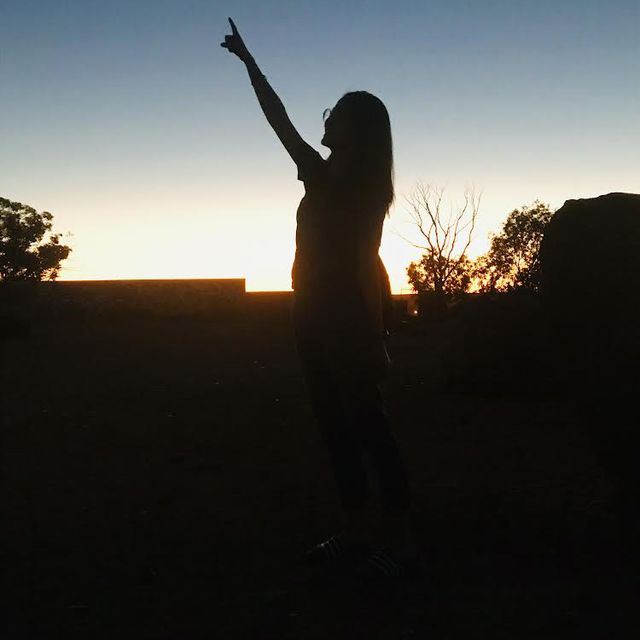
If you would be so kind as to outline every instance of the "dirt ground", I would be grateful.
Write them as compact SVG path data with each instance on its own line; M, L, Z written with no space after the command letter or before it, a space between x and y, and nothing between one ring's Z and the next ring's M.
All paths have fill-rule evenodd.
M298 561L307 548L338 530L340 511L327 458L309 406L288 323L280 322L116 318L35 324L30 334L2 344L3 471L5 491L6 616L2 638L272 639L368 638L634 638L630 625L637 625L638 567L631 540L607 506L605 483L570 402L558 391L518 395L455 393L443 383L447 365L436 330L401 330L391 338L392 369L384 391L410 475L426 570L424 576L387 585L361 584L352 577L304 569Z

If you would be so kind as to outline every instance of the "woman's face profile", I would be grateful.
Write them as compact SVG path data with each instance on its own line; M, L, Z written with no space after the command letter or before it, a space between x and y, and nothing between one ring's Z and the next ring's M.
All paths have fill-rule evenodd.
M343 108L335 107L324 121L325 133L322 139L321 144L332 150L348 148L351 144L352 138L352 128L350 118L348 112Z

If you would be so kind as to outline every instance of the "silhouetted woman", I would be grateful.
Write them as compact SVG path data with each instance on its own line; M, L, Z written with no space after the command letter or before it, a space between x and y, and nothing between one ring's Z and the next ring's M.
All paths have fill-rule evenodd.
M407 475L383 405L379 386L388 367L383 316L385 293L390 297L388 277L378 255L384 219L394 198L392 142L388 111L379 99L363 90L343 94L325 121L325 134L321 143L332 151L327 161L302 139L290 121L284 107L245 46L231 18L231 33L221 45L244 61L253 87L267 120L297 166L299 180L304 182L305 194L297 210L296 252L292 273L294 334L314 409L328 451L345 516L344 529L306 552L309 562L324 564L355 562L362 574L396 575L411 564L416 552L409 513L410 496ZM366 456L376 474L383 517L376 536L370 525Z

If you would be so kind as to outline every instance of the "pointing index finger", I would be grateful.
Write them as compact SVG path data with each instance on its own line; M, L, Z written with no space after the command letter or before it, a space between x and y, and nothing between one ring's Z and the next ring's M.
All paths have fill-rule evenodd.
M230 24L232 31L233 34L236 35L238 34L238 31L232 19L229 16L228 20Z

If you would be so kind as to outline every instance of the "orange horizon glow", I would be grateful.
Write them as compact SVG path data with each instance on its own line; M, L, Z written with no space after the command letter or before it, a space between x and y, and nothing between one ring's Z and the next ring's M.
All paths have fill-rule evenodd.
M74 250L61 267L57 281L181 280L212 280L242 278L246 284L246 291L291 291L291 270L295 253L295 229L291 223L291 216L286 213L280 218L289 218L286 222L267 215L260 220L248 220L254 229L249 235L241 225L231 227L220 214L189 221L179 233L169 224L160 224L153 231L153 237L144 237L142 226L129 225L129 238L123 238L107 227L101 235L101 241L83 242L73 237L68 242ZM410 262L419 258L417 250L394 235L391 231L383 234L380 255L389 274L393 294L410 293L406 270Z

